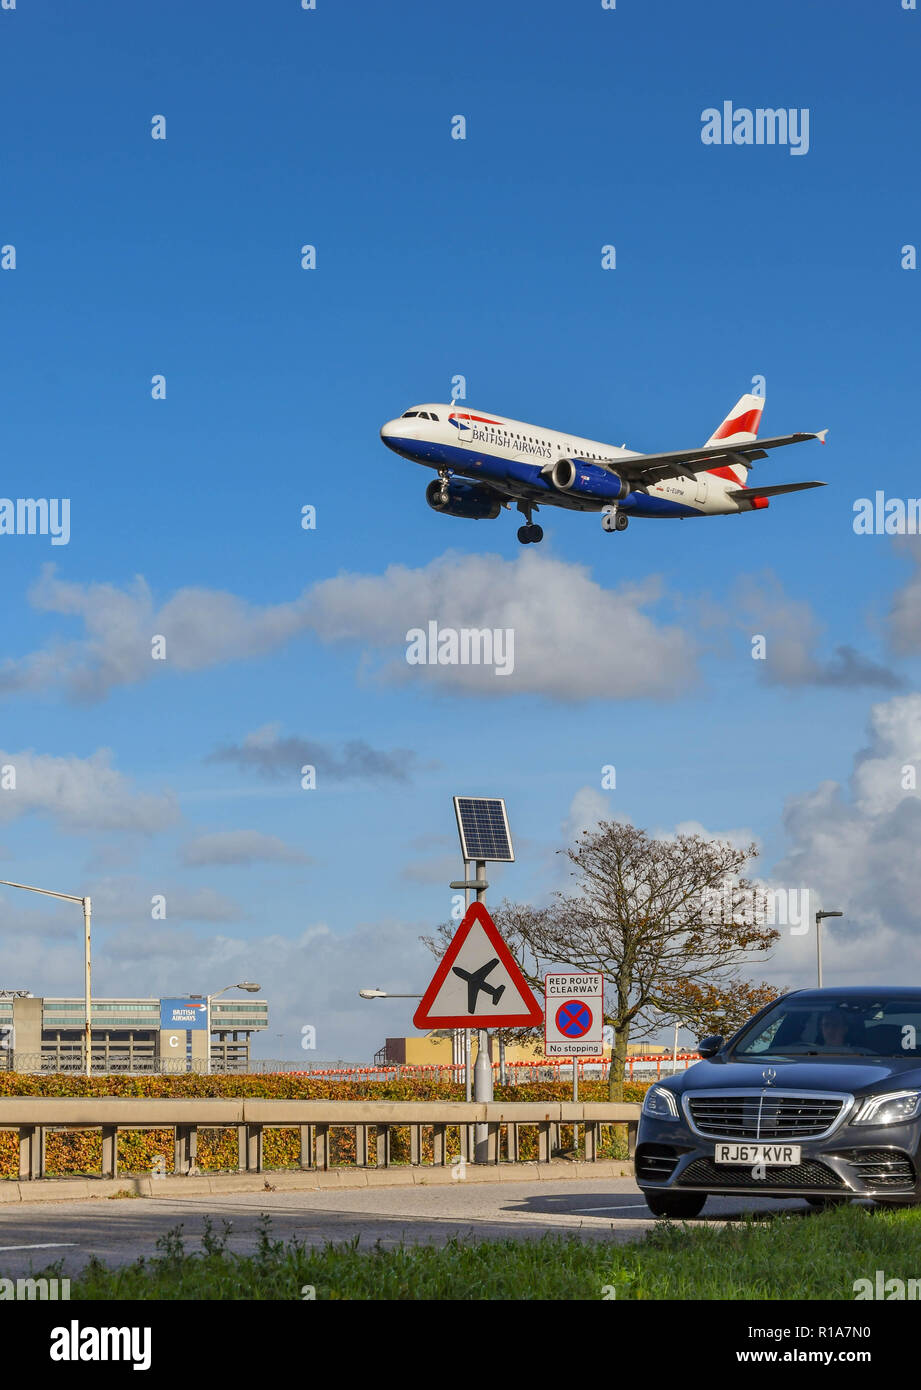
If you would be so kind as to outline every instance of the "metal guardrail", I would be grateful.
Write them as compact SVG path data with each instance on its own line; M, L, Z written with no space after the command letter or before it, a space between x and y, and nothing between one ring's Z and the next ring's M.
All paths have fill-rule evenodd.
M502 1102L418 1102L317 1101L260 1099L57 1097L0 1097L0 1129L18 1132L20 1180L46 1179L46 1134L59 1129L102 1131L101 1177L118 1177L118 1134L120 1130L173 1129L175 1175L196 1175L199 1129L236 1129L238 1172L264 1173L264 1132L271 1129L298 1129L300 1136L300 1169L324 1171L331 1168L330 1131L338 1127L355 1129L357 1168L391 1168L391 1132L396 1126L410 1129L410 1166L448 1166L448 1130L459 1131L459 1161L473 1162L476 1125L487 1126L487 1163L519 1162L521 1127L536 1126L538 1133L538 1162L548 1162L559 1147L560 1125L577 1125L583 1130L585 1161L598 1160L604 1130L618 1124L628 1126L628 1155L633 1156L641 1106L632 1103ZM424 1134L431 1130L433 1163L423 1165Z

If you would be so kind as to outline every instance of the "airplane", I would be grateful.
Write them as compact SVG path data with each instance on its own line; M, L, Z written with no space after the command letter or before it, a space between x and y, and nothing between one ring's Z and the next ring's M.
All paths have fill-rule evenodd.
M476 1008L476 1000L481 991L491 994L493 1005L498 1003L505 989L505 984L494 987L485 983L485 978L499 962L498 957L491 960L474 972L468 972L458 967L453 967L453 973L468 982L468 1012L474 1015Z
M630 517L675 518L738 514L768 507L770 497L826 485L817 481L747 486L749 469L770 450L816 438L824 445L827 430L757 439L765 397L745 394L702 447L654 454L644 454L507 418L449 404L419 405L384 424L379 433L384 444L398 455L432 469L439 475L426 486L426 502L438 513L472 519L493 519L513 502L526 521L516 532L522 545L543 540L543 528L531 519L543 504L575 510L601 512L601 524L606 533L626 530Z

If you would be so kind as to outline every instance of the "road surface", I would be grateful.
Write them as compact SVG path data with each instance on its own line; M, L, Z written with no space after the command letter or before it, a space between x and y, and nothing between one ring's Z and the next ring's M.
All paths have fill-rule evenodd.
M632 1177L572 1181L526 1181L331 1190L240 1193L194 1198L99 1198L76 1202L45 1202L2 1208L0 1215L0 1277L17 1278L61 1259L67 1276L80 1269L93 1254L110 1266L156 1256L156 1239L180 1224L187 1251L199 1249L204 1217L210 1216L219 1233L225 1220L233 1225L227 1248L245 1253L256 1246L260 1213L270 1214L273 1239L295 1236L309 1246L358 1238L362 1246L419 1243L443 1244L454 1235L467 1240L536 1238L546 1233L575 1235L582 1239L624 1242L640 1239L655 1223ZM805 1202L710 1198L698 1223L725 1222L753 1212L769 1217L788 1210L810 1211Z

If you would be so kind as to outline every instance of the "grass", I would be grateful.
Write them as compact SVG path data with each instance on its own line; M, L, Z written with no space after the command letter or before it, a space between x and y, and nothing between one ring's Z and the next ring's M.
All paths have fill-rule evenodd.
M640 1242L628 1245L550 1236L530 1241L450 1242L444 1246L359 1247L356 1241L314 1249L272 1238L270 1217L261 1216L257 1250L240 1255L227 1249L229 1225L218 1235L209 1219L205 1221L201 1252L186 1253L181 1225L157 1240L158 1256L113 1270L94 1259L71 1283L71 1299L186 1300L442 1300L761 1299L854 1299L854 1281L884 1269L887 1279L921 1277L921 1209L873 1209L847 1205L819 1213L783 1213L764 1221L744 1221L723 1227L661 1223ZM61 1276L60 1264L43 1273Z

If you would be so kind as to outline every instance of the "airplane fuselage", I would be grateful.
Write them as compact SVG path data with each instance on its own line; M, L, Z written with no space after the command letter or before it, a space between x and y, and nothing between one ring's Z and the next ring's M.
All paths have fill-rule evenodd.
M738 513L768 506L767 498L733 498L733 493L745 486L745 470L730 464L698 474L693 478L675 476L618 494L617 464L644 457L635 451L474 409L447 404L421 405L383 426L381 439L394 452L423 466L485 485L510 499L527 498L539 505L552 505L578 511L600 511L611 504L630 515L651 518L677 518ZM560 490L547 474L557 460L572 460L578 472L579 491Z

